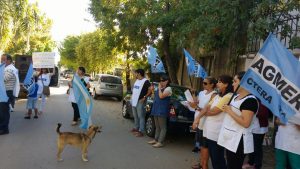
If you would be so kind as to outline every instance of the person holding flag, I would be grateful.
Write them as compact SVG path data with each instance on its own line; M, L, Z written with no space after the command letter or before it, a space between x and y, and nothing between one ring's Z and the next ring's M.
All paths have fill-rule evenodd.
M79 127L86 129L87 129L90 118L89 120L92 110L92 106L93 106L91 97L88 91L90 87L89 78L85 76L84 76L86 72L84 67L79 67L77 70L77 74L75 74L71 82L68 83L69 87L69 100L72 104L73 109L74 111L72 125L73 126L77 125L79 120L82 120L82 125Z
M7 97L4 81L4 74L5 64L3 60L1 58L0 71L0 116L3 118L0 118L0 135L8 134L9 132L8 126L9 122L9 110L8 95Z

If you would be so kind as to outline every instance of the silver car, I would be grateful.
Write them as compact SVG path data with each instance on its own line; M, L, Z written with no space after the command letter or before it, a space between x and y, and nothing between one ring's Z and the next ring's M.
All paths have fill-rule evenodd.
M106 96L115 97L120 101L122 100L123 96L123 86L122 81L120 77L106 74L97 74L95 77L95 78L92 83L91 81L92 94L95 100L99 96Z

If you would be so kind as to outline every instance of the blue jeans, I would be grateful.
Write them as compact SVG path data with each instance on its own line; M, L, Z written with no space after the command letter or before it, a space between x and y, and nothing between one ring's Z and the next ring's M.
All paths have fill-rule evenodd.
M8 131L9 120L10 118L9 103L7 102L0 102L0 131L6 131L4 132Z
M213 169L227 169L226 164L226 162L224 156L224 148L221 146L216 143L218 142L208 139L206 139L208 148L209 149L209 153L213 167Z
M132 110L134 118L134 123L135 127L134 128L138 130L143 133L144 133L145 129L145 116L146 112L144 108L145 106L145 102L141 102L139 100L136 106L137 107L132 107Z

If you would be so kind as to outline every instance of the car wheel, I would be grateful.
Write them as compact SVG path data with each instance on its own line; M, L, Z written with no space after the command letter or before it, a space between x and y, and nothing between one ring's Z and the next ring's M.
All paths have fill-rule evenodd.
M146 121L146 125L145 127L146 131L146 135L150 137L154 137L155 133L155 124L153 116L148 116L147 120Z
M96 100L98 97L97 93L96 93L95 89L94 89L92 94L94 99Z
M124 118L128 119L130 116L128 110L129 112L128 107L126 103L124 103L122 109L122 114L123 118Z

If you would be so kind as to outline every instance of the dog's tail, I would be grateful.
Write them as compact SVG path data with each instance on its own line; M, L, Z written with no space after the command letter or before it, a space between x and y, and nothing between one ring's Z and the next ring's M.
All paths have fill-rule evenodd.
M56 132L59 134L61 134L60 129L60 128L62 124L60 123L57 124Z

